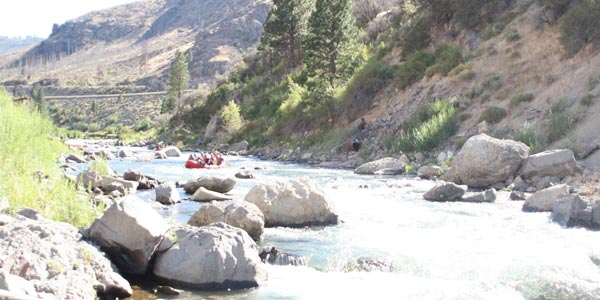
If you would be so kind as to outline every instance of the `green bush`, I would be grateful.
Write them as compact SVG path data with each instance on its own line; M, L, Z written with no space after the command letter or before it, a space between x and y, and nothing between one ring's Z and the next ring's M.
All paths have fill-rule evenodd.
M542 136L538 135L535 131L534 126L530 123L525 123L521 128L513 133L511 139L522 142L530 147L530 154L534 154L539 152L543 150L543 145L544 145Z
M445 76L453 69L464 61L462 50L459 46L451 46L446 44L442 44L436 48L435 53L435 64L427 69L425 73L426 76L431 76L434 74L439 73Z
M547 113L547 117L545 125L546 133L546 139L550 144L560 139L568 134L573 128L577 120L576 116L568 110L569 106L567 99L562 99L554 104Z
M520 94L516 94L511 97L510 103L510 107L513 108L519 105L520 103L525 102L529 102L533 100L534 99L534 95L530 93L524 93Z
M435 62L435 56L429 53L421 51L417 51L409 55L406 60L404 64L399 67L396 76L399 87L403 89L414 82L421 79L424 75L425 70Z
M454 99L444 99L421 107L411 118L404 127L394 144L394 148L404 152L429 151L439 146L448 140L449 137L455 134L458 129L457 113L453 105Z
M483 90L493 91L499 89L504 83L502 77L496 74L490 74L483 82L482 80L481 86Z
M431 37L429 31L431 26L430 22L428 18L424 16L416 16L413 20L402 40L402 53L405 57L416 51L423 49L428 46L431 41Z
M593 103L594 97L595 96L591 94L587 94L581 98L580 101L581 105L588 107L592 105Z
M566 51L570 54L575 54L587 44L591 42L597 45L600 44L600 1L596 0L584 0L580 1L576 1L570 5L563 18L560 30L561 33L560 40Z
M505 35L506 40L511 42L514 41L519 40L521 37L520 32L519 34L518 30L513 28L514 29L510 29Z
M485 121L490 124L495 124L499 122L503 119L508 115L508 113L505 109L498 107L493 106L488 108L487 108L480 116L477 123Z
M63 172L57 168L55 161L60 154L67 151L66 147L54 138L54 127L49 119L36 112L32 113L23 107L14 105L11 97L3 89L0 93L0 119L2 120L0 134L0 142L2 149L0 156L0 195L8 199L12 212L24 206L36 209L44 216L59 221L68 222L77 226L89 226L96 216L93 206L86 196L82 196L76 193L74 186L64 176Z

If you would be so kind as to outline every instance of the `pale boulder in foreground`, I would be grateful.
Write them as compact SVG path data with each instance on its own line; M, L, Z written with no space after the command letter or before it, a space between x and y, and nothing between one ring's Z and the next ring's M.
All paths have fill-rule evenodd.
M166 221L153 209L141 200L134 197L127 197L109 207L101 218L95 220L90 229L90 239L99 244L104 251L108 253L114 263L118 266L121 271L131 274L144 274L148 269L150 260L151 260L169 227Z
M445 178L460 184L465 184L471 187L486 188L499 183L505 184L513 178L529 154L529 147L520 142L509 140L501 140L482 134L470 138L464 145L453 161L452 166Z
M153 271L158 278L170 284L183 287L206 290L235 289L253 288L259 286L266 278L266 273L259 258L257 245L247 233L241 229L233 227L223 223L216 223L211 225L202 227L183 227L176 231L177 243L165 252L158 255Z
M255 204L264 214L266 227L286 226L287 227L299 227L311 225L330 225L339 223L338 217L330 201L317 183L307 178L297 179L279 180L266 183L261 183L252 188L245 197L245 201Z

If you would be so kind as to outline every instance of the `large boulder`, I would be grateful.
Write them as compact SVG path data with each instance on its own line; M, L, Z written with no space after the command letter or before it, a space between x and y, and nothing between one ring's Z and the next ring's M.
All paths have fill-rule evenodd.
M188 288L209 290L220 289L240 289L257 287L260 283L266 279L266 274L259 258L257 245L245 231L222 223L217 223L202 227L183 227L176 231L177 243L165 252L158 255L153 270L154 274L160 279L170 284Z
M116 297L125 298L132 295L132 289L128 282L115 272L110 261L93 245L83 240L79 230L70 224L57 222L42 218L38 220L18 216L14 218L4 218L0 230L0 299L97 299L98 296L112 298Z
M101 218L95 220L90 229L90 238L109 254L112 260L123 272L133 274L144 274L147 270L151 260L169 227L166 221L154 210L148 205L141 200L134 197L128 197L116 202L110 207L109 207Z
M217 177L202 177L194 180L190 180L184 184L184 188L185 192L189 194L194 194L201 186L208 190L217 192L222 193L227 193L231 191L235 186L236 182L234 179L227 177L223 178Z
M400 174L404 172L406 166L406 162L396 158L388 157L384 158L364 164L355 169L355 174L369 175L373 175L377 172L381 170L396 170L395 174Z
M430 166L423 166L419 168L417 173L420 178L427 179L432 179L438 177L443 174L444 170L441 167L433 165L428 165Z
M203 187L201 187L192 195L191 200L193 201L200 202L221 201L231 200L234 199L230 196L217 192L209 190Z
M551 176L556 176L561 178L575 174L578 169L573 151L566 149L561 149L559 150L550 150L535 154L528 157L523 166L519 172L523 178L527 178Z
M435 186L422 196L425 200L442 202L451 201L455 201L460 200L467 190L467 186L460 186L450 182L439 181Z
M170 205L181 202L180 196L174 183L166 183L158 186L155 191L156 197L156 201L162 204Z
M335 212L332 205L321 188L313 181L307 178L298 179L280 180L267 183L261 183L252 188L245 197L245 201L255 204L264 214L266 227L286 226L291 227L301 227L309 225L329 225L339 223L338 216Z
M484 134L472 137L468 140L454 159L448 175L446 178L459 184L465 184L472 187L482 188L486 188L498 183L504 183L508 180L512 179L519 169L524 160L528 157L529 151L529 147L522 143L510 140L502 140L490 137Z
M244 201L240 203L233 203L229 205L225 205L224 203L214 201L206 205L203 205L191 218L187 223L193 226L205 226L213 223L222 222L232 226L240 228L246 231L254 240L259 240L264 230L264 215L257 206L249 202Z
M554 206L557 200L563 196L569 194L569 190L568 186L564 184L559 184L537 192L530 196L526 199L522 209L529 212L549 212L553 211Z

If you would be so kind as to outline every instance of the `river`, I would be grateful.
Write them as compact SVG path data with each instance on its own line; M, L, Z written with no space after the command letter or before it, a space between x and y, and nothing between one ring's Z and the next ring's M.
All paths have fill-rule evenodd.
M302 267L280 266L267 266L268 280L258 289L230 292L186 292L175 299L373 299L457 300L480 299L576 300L600 299L600 233L578 228L567 229L549 221L549 213L525 213L521 211L522 201L509 201L507 192L500 192L498 201L490 204L454 203L436 203L423 200L422 196L434 182L399 176L388 177L356 175L350 170L316 168L311 166L259 160L251 157L226 157L227 168L212 170L190 170L183 167L187 153L182 158L144 162L117 159L109 162L112 168L122 174L126 169L139 169L144 174L152 174L162 181L185 181L203 176L233 176L241 167L252 168L257 179L247 180L239 179L232 193L235 201L242 201L246 193L258 182L280 178L309 177L319 182L334 204L344 224L336 226L297 229L281 228L268 228L259 244L260 248L274 246L284 252L305 256L309 265ZM394 263L394 272L345 272L345 266L361 257L382 258ZM172 222L186 223L201 204L188 201L166 208L157 208L161 214ZM139 197L153 203L154 191L137 193ZM136 297L140 299L151 297L148 293ZM190 198L181 191L182 198Z

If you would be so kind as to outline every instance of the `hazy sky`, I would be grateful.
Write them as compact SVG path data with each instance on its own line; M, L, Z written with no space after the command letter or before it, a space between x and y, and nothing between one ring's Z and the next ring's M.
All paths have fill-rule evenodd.
M121 4L139 1L140 0L5 0L0 11L0 36L37 36L45 38L49 36L54 23L63 24L68 20L76 18L89 12L115 6Z

